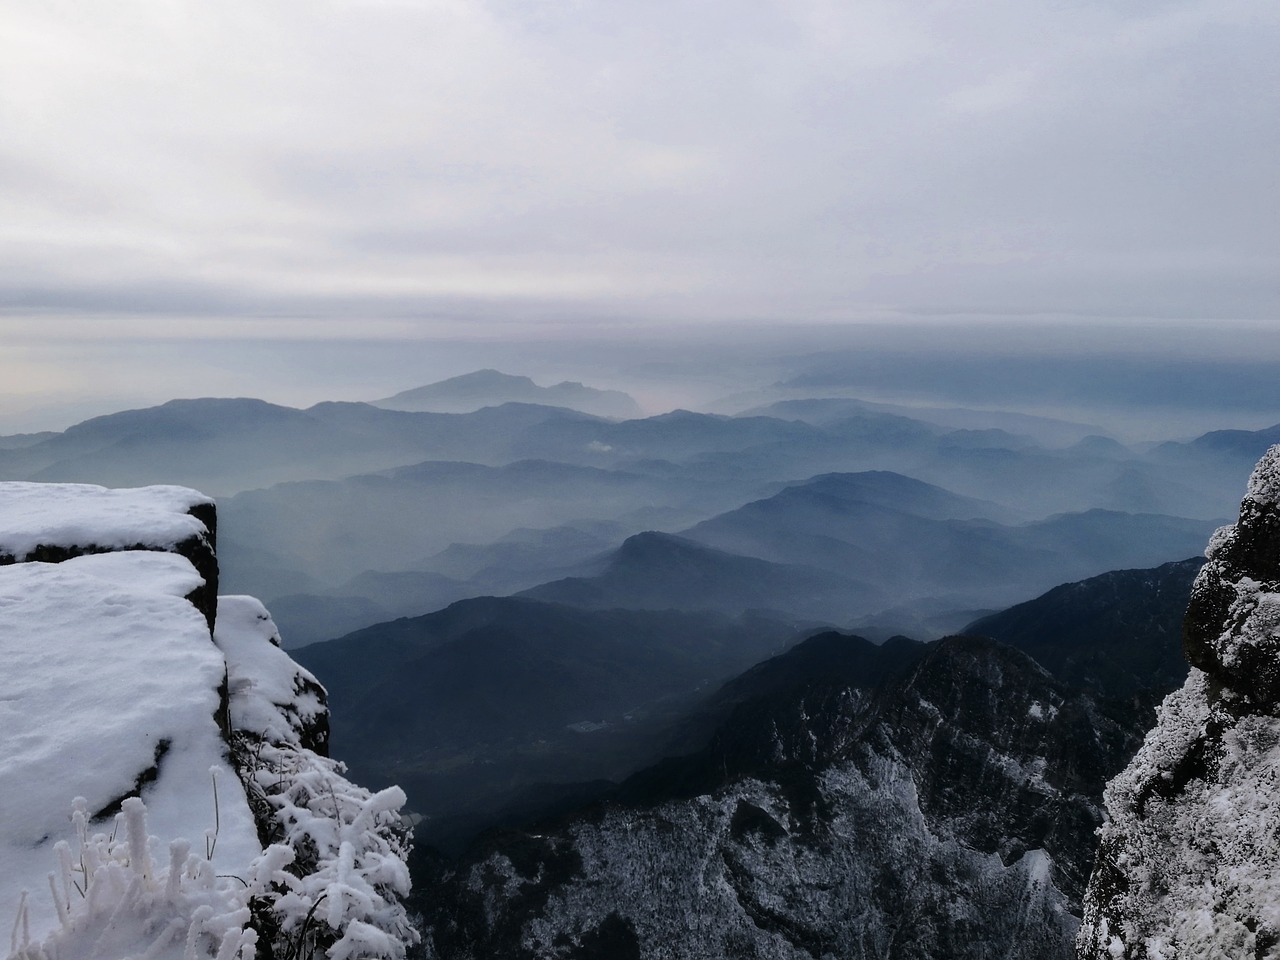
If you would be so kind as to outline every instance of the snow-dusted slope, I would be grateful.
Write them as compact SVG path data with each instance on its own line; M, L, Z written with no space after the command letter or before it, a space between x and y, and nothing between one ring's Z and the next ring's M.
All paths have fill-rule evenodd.
M257 951L302 958L401 957L414 938L399 900L408 892L405 833L397 812L405 797L396 787L374 795L344 779L341 766L325 757L328 729L324 690L282 651L274 624L259 602L248 597L211 598L216 576L213 503L195 491L170 486L115 491L89 485L0 484L0 799L0 914L15 918L8 956L17 960L88 957L251 958Z
M1136 747L1136 739L1097 703L1057 682L1025 655L986 640L954 637L929 647L906 673L875 683L877 659L902 652L830 634L811 640L758 669L787 678L776 692L744 701L704 752L660 764L626 784L614 803L575 815L563 823L495 837L421 893L428 942L442 959L471 960L498 956L542 960L583 957L788 960L886 958L922 960L1066 960L1072 949L1104 780Z
M1188 957L1274 959L1280 956L1280 445L1270 449L1253 472L1237 523L1217 531L1207 550L1208 559L1193 588L1185 628L1185 649L1193 668L1185 686L1164 700L1158 723L1127 770L1109 784L1105 801L1110 816L1087 895L1085 919L1078 942L1080 958L1152 960Z

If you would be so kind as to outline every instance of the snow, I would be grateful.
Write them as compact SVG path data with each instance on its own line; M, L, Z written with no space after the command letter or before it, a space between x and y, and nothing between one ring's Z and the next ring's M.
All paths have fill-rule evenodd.
M1047 706L1037 701L1033 701L1028 708L1028 717L1037 720L1049 722L1055 719L1058 713L1058 707L1051 703Z
M305 728L325 715L322 687L279 648L275 625L254 597L220 597L216 647L202 615L183 597L202 582L188 561L173 554L137 551L87 556L57 564L29 563L0 567L0 651L11 666L0 679L0 720L10 734L0 745L0 909L18 920L10 953L17 960L146 954L154 958L252 956L255 942L250 909L267 910L298 956L401 958L416 936L400 901L409 891L406 830L398 814L405 795L396 786L373 794L345 779L341 765L299 745ZM264 851L242 782L233 772L215 719L225 670L234 743L241 745L243 776L258 808L266 808L272 842ZM92 814L131 790L161 741L168 741L157 778L115 816L92 821ZM210 767L226 763L216 782L217 810ZM151 831L171 841L166 855ZM62 881L46 879L53 867Z
M1280 639L1280 594L1265 589L1263 584L1248 577L1241 577L1234 585L1236 596L1231 605L1225 627L1214 644L1221 662L1229 668L1239 665L1243 649L1250 648L1265 650L1275 647Z
M231 877L219 877L211 863L184 840L171 841L162 862L156 860L144 802L137 798L125 800L119 824L112 834L89 832L82 803L74 814L75 845L62 841L57 846L57 870L49 875L50 892L57 902L59 926L45 939L33 939L26 902L22 903L9 947L11 960L61 960L139 956L152 960L227 960L251 958L259 937L248 924L252 914L246 904L245 884Z
M52 929L58 918L43 891L55 841L68 836L71 799L85 797L89 815L104 810L135 789L139 776L159 762L157 779L143 788L152 826L164 836L201 840L215 822L211 767L227 765L224 743L215 720L224 668L203 616L183 597L203 582L187 559L168 553L132 551L75 558L59 564L27 563L0 567L0 726L0 862L0 911L8 915L26 888L34 895L29 919L33 937ZM242 873L260 849L251 813L235 775L220 777L216 869L222 873Z
M1107 806L1113 820L1103 830L1104 851L1124 872L1129 886L1107 910L1134 920L1120 930L1113 928L1104 943L1143 942L1148 956L1268 956L1263 934L1280 930L1280 719L1268 716L1229 717L1211 699L1202 674L1167 699L1158 725L1129 769L1108 788ZM1173 798L1143 790L1144 785L1169 781L1174 762L1207 736L1208 728L1225 725L1208 766ZM1081 947L1099 941L1097 925L1083 927Z
M344 779L341 765L309 750L259 744L255 751L255 768L248 772L252 793L271 807L280 837L257 861L247 894L262 896L277 892L271 910L285 936L300 943L312 936L301 956L323 946L332 960L362 957L404 958L406 947L418 938L399 899L409 894L410 878L405 861L408 851L406 831L398 814L406 795L396 786L372 793Z
M1259 518L1280 503L1280 445L1269 450L1252 474L1238 524L1220 529L1213 537L1194 591L1233 594L1213 643L1218 665L1209 674L1193 668L1182 688L1166 697L1156 725L1127 769L1107 786L1105 800L1110 820L1102 829L1097 877L1106 876L1099 895L1091 886L1078 945L1081 957L1140 955L1151 958L1251 956L1280 959L1280 721L1273 702L1253 703L1239 688L1247 690L1255 672L1269 670L1280 650L1280 594L1275 591L1275 571L1250 570L1266 579L1266 583L1233 567L1232 548L1244 538L1275 537L1275 531Z
M300 745L306 729L327 713L321 698L322 688L314 676L296 663L281 649L278 629L260 600L249 596L220 596L213 641L225 656L230 703L231 724L234 729L256 735L278 744Z
M79 484L0 484L0 555L23 561L41 544L88 552L60 563L25 562L0 565L0 782L0 917L14 918L9 960L62 960L140 956L157 960L250 960L257 952L299 959L402 958L416 938L400 900L409 890L407 829L398 812L405 795L395 786L374 794L344 779L342 766L309 750L328 736L323 687L280 649L277 630L265 608L252 597L220 597L215 636L202 612L186 599L206 583L190 561L168 550L210 531L187 510L212 500L178 486L116 491ZM276 931L260 945L257 930Z
M1260 505L1269 506L1280 506L1280 444L1269 448L1255 468L1248 484L1247 497Z
M1211 536L1205 552L1205 557L1210 560L1217 558L1232 541L1236 531L1234 523L1218 527Z
M138 546L165 551L192 537L208 536L204 523L189 513L192 507L210 504L214 501L199 492L184 487L167 485L115 490L90 484L48 484L32 482L7 482L0 486L0 552L22 560L41 545L92 547L102 550L122 550Z

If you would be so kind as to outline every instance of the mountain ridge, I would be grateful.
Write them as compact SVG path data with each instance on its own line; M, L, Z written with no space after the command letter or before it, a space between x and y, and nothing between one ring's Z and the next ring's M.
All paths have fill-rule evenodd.
M423 410L460 413L510 402L536 403L568 408L617 419L628 419L642 416L643 412L634 399L621 391L592 388L575 381L563 381L548 387L538 386L530 377L506 374L493 369L483 369L403 391L382 399L371 401L373 405L390 409Z

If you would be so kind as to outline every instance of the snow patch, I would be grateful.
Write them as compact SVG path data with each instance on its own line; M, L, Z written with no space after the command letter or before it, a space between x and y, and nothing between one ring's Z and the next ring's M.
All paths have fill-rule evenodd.
M247 596L220 596L213 640L226 658L231 726L236 730L252 734L277 744L302 745L327 714L322 687L311 673L300 666L281 648L279 632L269 613L258 599Z
M126 800L111 833L90 833L83 800L77 800L73 814L75 846L61 840L55 848L57 871L49 874L50 890L55 901L60 926L42 941L32 941L29 903L24 895L11 939L9 957L13 960L62 960L81 957L109 958L139 956L153 960L251 960L259 935L248 925L251 916L244 883L228 877L219 877L208 859L192 851L187 840L171 841L164 863L154 858L145 805L138 797Z
M344 779L342 766L312 751L328 738L323 687L279 648L278 633L265 608L250 596L221 598L214 638L205 615L188 598L208 585L189 560L172 552L194 537L208 546L210 529L186 511L213 501L179 486L116 490L84 485L2 484L0 523L0 730L0 915L15 916L10 960L140 956L152 960L251 960L257 947L276 957L399 960L417 939L400 901L408 892L408 829L398 813L405 797L398 787L372 793ZM39 546L63 548L50 555L83 554L59 563L23 562ZM151 829L173 841L161 856Z
M198 492L181 486L156 486L128 489L113 489L87 484L50 484L31 482L5 482L0 500L0 552L21 560L42 545L93 547L103 550L123 550L138 546L166 551L189 539L206 536L209 532L201 521L188 512L194 507L213 504L213 500Z

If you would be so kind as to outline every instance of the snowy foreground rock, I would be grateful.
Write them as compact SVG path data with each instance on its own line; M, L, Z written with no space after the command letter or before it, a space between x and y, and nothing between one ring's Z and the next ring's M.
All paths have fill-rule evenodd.
M324 690L281 650L271 617L253 597L216 597L215 511L209 498L177 486L115 490L83 485L4 483L0 485L0 761L0 912L13 919L9 958L150 957L401 957L415 938L399 899L408 893L407 840L397 811L405 798L396 787L374 795L344 779L340 765L326 758L328 727Z
M1080 958L1280 958L1280 448L1269 449L1252 475L1237 523L1217 531L1207 551L1208 560L1194 585L1185 626L1184 645L1193 668L1183 688L1165 699L1157 725L1127 770L1110 783L1105 800L1110 817L1087 894L1085 916L1078 942Z

